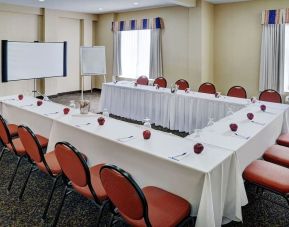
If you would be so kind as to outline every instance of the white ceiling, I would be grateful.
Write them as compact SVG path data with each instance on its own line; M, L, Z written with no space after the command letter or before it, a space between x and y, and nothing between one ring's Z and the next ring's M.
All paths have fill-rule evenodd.
M179 0L45 0L43 3L38 0L0 0L0 3L5 3L26 6L54 9L60 10L80 12L100 14L101 13L134 10L145 8L153 8L157 7L177 5L181 5L182 0L178 1ZM209 2L216 4L221 3L237 2L244 1L248 0L206 0Z

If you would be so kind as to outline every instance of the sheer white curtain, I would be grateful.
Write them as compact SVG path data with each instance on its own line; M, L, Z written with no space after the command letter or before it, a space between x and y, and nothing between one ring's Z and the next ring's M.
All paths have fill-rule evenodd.
M150 56L150 70L149 72L150 78L154 79L160 76L162 76L163 72L162 71L162 52L161 33L161 29L154 29L152 30L151 31L151 37Z
M264 24L262 33L261 56L260 71L259 90L262 91L266 89L272 89L277 90L281 93L285 92L284 91L284 68L285 46L285 24Z
M136 31L122 31L121 42L121 64L122 72L121 76L131 78L135 78L139 76L144 75L149 76L150 56L150 47L151 43L150 30L138 30Z
M120 76L128 78L136 78L142 75L147 76L152 79L156 78L162 75L162 58L161 29L147 29L143 30L119 31L114 31L113 38L114 36L113 49L113 76Z

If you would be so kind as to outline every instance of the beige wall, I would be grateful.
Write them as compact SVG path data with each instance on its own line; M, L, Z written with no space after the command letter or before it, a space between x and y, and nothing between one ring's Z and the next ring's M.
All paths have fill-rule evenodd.
M161 8L116 14L109 14L99 15L97 26L96 45L106 45L108 80L111 80L112 73L113 39L113 34L111 30L111 24L114 18L117 20L125 20L134 19L151 18L159 16L163 18L165 24L165 28L162 33L163 58L164 74L168 80L168 84L174 82L176 78L182 78L190 80L188 70L189 72L188 63L188 49L187 47L189 42L188 37L188 25L189 12L188 8L180 7L169 7L165 8ZM96 86L101 87L100 82Z
M214 11L215 15L214 17L215 21L214 25L215 29L214 56L214 80L217 86L222 92L226 92L232 85L241 85L245 87L249 96L258 95L259 72L260 58L261 34L262 30L261 23L261 14L262 10L266 9L289 8L289 0L257 0L231 4L226 4L216 5Z
M0 3L0 39L31 41L37 40L44 41L69 41L68 62L68 79L52 78L43 80L37 85L40 89L50 95L65 91L79 90L81 86L79 67L79 54L78 49L80 45L106 45L106 54L108 78L109 82L112 76L113 40L110 23L114 20L122 20L146 18L150 18L159 16L163 18L166 27L162 32L164 74L168 80L169 85L180 78L187 79L195 90L201 83L207 81L215 82L218 90L226 93L230 86L239 84L246 88L249 96L258 95L259 67L261 36L260 14L263 9L285 8L289 6L289 0L258 0L236 3L213 5L204 1L198 0L195 8L186 8L181 6L160 8L113 14L94 15L25 7L19 7ZM0 95L19 93L30 94L33 87L33 81L19 81L4 84L0 83ZM94 77L91 85L100 88L104 78ZM90 89L91 83L90 78L85 78L85 89Z
M168 7L113 14L109 14L99 15L97 26L96 45L106 45L108 80L111 80L112 72L113 48L112 50L113 34L111 30L111 23L113 19L118 20L124 20L148 18L160 17L164 20L165 27L162 34L163 73L169 84L173 83L178 79L182 78L188 80L193 89L197 89L201 82L213 80L213 22L214 8L212 4L198 0L195 8L187 8L179 6L175 7ZM96 86L101 88L101 80L98 80Z
M289 7L289 0L256 0L237 3L221 4L213 5L205 1L198 0L196 7L192 8L174 7L170 7L115 14L115 20L124 20L145 18L150 18L158 16L162 17L165 24L165 28L163 32L163 60L164 74L170 84L180 78L187 79L195 90L200 84L207 81L214 82L218 90L225 94L231 86L237 85L241 85L246 88L249 96L258 95L259 68L260 60L261 32L262 31L260 18L262 10L267 9L284 8ZM97 33L102 33L96 39L96 44L107 45L107 58L109 75L108 79L110 79L112 72L112 32L109 30L113 19L113 14L99 16L99 20L97 28ZM96 87L101 87L100 80Z
M40 36L40 26L43 18L40 14L40 11L32 11L29 13L27 13L26 9L15 8L14 11L11 8L5 7L7 5L2 5L4 6L0 6L0 40L31 41L39 40ZM1 96L5 95L14 94L19 92L31 95L31 91L33 90L33 81L28 80L26 81L19 81L4 83L0 83L0 94ZM1 47L0 50L1 53ZM1 66L1 60L0 63Z
M67 78L56 78L42 79L37 81L37 89L49 95L57 94L59 92L63 92L80 90L81 86L79 64L79 49L80 45L86 45L91 46L93 43L93 35L94 31L93 22L97 20L97 15L75 13L43 9L27 7L23 7L6 4L0 4L0 40L6 39L12 41L33 41L37 40L42 41L68 41L68 74ZM20 93L32 95L32 92L34 84L32 80L28 80L26 81L20 81L4 83L0 83L0 95L8 95ZM90 78L85 78L85 89L90 89L91 85Z

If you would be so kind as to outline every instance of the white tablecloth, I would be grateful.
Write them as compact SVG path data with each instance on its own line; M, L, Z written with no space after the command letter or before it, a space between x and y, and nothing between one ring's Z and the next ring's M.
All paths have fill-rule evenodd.
M260 157L266 148L274 144L276 138L281 132L288 132L288 105L266 103L268 111L264 113L259 110L260 103L250 105L219 121L213 125L202 130L201 137L195 139L192 135L186 138L182 138L163 132L152 130L152 136L150 140L143 140L142 135L143 127L109 118L103 126L99 126L97 122L98 114L80 115L77 110L73 110L67 116L62 113L65 106L45 101L41 107L36 106L36 99L26 96L23 101L18 101L15 96L0 98L1 105L0 110L2 115L11 123L26 124L36 132L49 137L48 151L53 150L55 143L61 141L67 141L71 143L88 156L89 166L100 163L113 163L130 172L141 186L154 185L176 194L188 200L192 206L192 214L197 216L196 226L220 226L225 219L242 221L241 207L247 203L247 199L242 178L242 170L252 161ZM250 136L248 140L231 134L228 126L232 121L239 125L238 133L243 136ZM193 145L198 142L202 142L205 148L202 154L198 155L193 153ZM254 113L256 123L249 122L245 117L248 112ZM189 153L178 161L173 160L168 157L183 153ZM130 136L134 137L125 141L119 141L118 139Z
M261 157L267 148L275 144L276 138L282 133L287 133L289 122L288 123L289 110L288 105L276 104L264 102L261 103L266 105L268 109L264 112L260 110L260 103L252 104L233 114L217 122L212 126L205 127L200 133L201 141L212 144L219 147L230 149L235 151L242 171L253 161ZM229 126L232 122L238 124L238 129L237 133L242 136L249 137L249 139L245 139L231 132ZM247 119L247 113L254 113L253 123ZM196 134L192 134L186 137L189 139L194 139Z
M213 118L216 121L226 116L229 109L235 112L239 110L248 104L248 100L223 96L216 99L214 95L195 92L185 93L184 91L180 91L176 94L171 94L170 89L166 88L161 88L158 90L151 86L146 86L138 85L136 88L132 82L122 81L116 84L112 83L107 83L103 84L101 96L101 109L107 108L109 112L115 115L139 121L143 121L144 118L148 117L154 124L173 130L183 131L191 133L197 128L202 128L206 126L209 118Z
M152 135L151 140L143 140L142 135L143 127L113 119L107 119L105 126L99 126L97 122L98 115L92 114L83 116L76 113L64 116L62 112L63 106L45 101L41 107L27 105L36 103L35 99L26 97L24 101L10 100L5 96L1 102L2 115L10 122L25 123L37 133L42 133L49 136L48 152L52 150L57 141L69 141L88 157L89 165L101 163L112 163L118 165L131 173L141 186L154 185L181 196L189 201L192 206L192 215L197 215L197 226L220 226L224 217L238 221L242 220L241 206L247 204L247 199L235 152L231 150L204 143L205 148L202 154L198 155L192 152L194 143L201 141L186 139L151 129ZM188 151L188 155L176 162L168 157ZM129 136L134 137L126 142L121 142L117 139ZM52 114L48 116L44 114L59 112L59 114Z

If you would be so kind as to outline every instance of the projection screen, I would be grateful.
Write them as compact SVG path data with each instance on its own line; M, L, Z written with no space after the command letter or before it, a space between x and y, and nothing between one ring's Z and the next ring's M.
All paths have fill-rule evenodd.
M2 82L33 79L53 77L63 77L67 74L66 70L67 66L67 42L50 42L46 43L36 42L18 42L12 41L2 40Z

